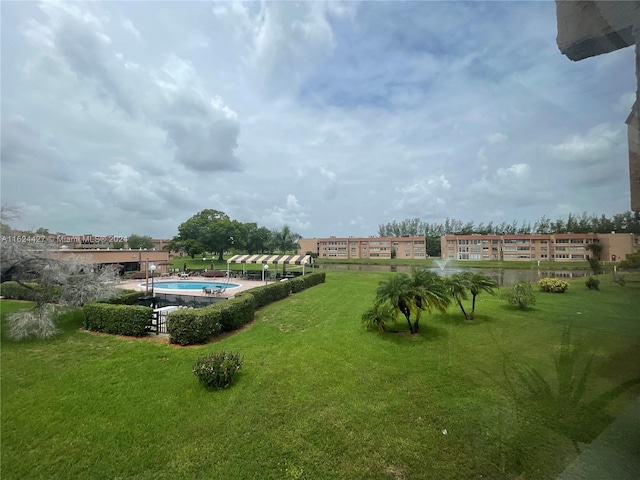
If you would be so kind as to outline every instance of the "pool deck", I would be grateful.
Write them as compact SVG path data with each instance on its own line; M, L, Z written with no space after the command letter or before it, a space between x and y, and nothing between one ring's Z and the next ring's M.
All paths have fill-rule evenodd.
M230 288L223 293L213 295L204 293L201 289L189 290L179 289L181 290L169 289L154 289L155 293L170 294L174 294L209 297L210 296L229 299L234 297L237 293L261 286L266 284L261 281L253 281L233 278L228 282L241 285L235 288ZM156 278L158 282L163 281L199 282L226 283L226 278L197 277L190 277L187 279L176 276L170 277L162 277ZM146 290L144 278L141 280L133 280L123 281L117 285L120 288L142 291ZM150 293L151 287L151 280L149 280L148 288ZM273 283L272 280L267 283Z

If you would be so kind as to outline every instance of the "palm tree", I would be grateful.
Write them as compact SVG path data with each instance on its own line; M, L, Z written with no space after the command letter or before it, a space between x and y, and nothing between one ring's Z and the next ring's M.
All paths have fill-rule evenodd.
M301 237L300 235L292 231L288 225L284 225L281 230L277 230L273 232L273 239L275 248L279 250L281 253L285 254L290 251L295 253L300 247L298 243Z
M472 309L470 317L467 319L473 321L474 317L476 299L477 296L483 291L495 296L494 288L497 288L497 283L489 276L479 272L474 272L469 278L469 290L472 295Z
M471 279L472 273L470 272L464 271L453 274L445 279L445 283L449 291L449 293L455 300L458 304L466 320L469 320L469 316L465 310L461 300L467 300L468 296L467 292L471 286Z
M414 286L416 290L415 302L417 307L416 314L416 321L414 322L415 332L419 330L420 313L424 310L430 313L435 309L445 312L450 304L450 298L446 287L442 278L434 272L423 268L419 269L414 268L412 271L412 278Z
M411 318L412 312L417 312L416 296L418 296L419 292L411 278L407 273L400 273L392 276L387 280L381 280L375 292L376 294L376 302L381 303L388 302L392 307L396 313L402 313L406 318L411 334L415 333Z
M366 328L374 327L381 332L389 332L387 325L390 321L395 321L397 312L389 302L381 302L383 303L376 302L375 304L362 314L361 319Z

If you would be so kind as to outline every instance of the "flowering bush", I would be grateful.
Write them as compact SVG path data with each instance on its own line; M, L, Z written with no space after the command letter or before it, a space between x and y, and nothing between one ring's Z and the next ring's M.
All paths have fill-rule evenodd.
M545 292L554 293L564 293L568 288L569 284L565 281L554 278L544 278L538 281L538 285L541 291Z
M235 373L241 368L243 361L238 353L224 351L211 354L198 358L197 362L193 365L193 372L198 378L201 384L208 390L218 390L226 388L232 384Z

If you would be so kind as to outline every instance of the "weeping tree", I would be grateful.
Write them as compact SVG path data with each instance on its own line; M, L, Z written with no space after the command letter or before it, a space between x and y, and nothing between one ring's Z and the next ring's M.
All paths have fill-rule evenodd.
M116 291L117 270L112 267L99 268L75 258L64 256L55 247L54 243L4 242L2 245L0 267L1 281L15 281L28 293L28 297L36 303L35 308L21 310L12 314L7 317L10 338L17 340L33 337L38 338L48 338L56 334L55 320L66 308L80 306L90 301L109 298L115 295Z

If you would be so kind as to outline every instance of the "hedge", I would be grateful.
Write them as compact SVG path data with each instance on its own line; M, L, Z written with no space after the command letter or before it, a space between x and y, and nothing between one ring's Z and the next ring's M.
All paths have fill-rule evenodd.
M8 281L0 284L0 295L7 299L33 301L37 302L54 303L59 300L61 293L60 287L55 285L46 286L42 286L35 282L23 282L24 286L15 281Z
M117 295L105 301L110 304L131 305L137 305L138 300L143 297L147 295L147 293L142 291L138 291L129 289L119 289Z
M112 334L116 334L139 337L147 334L147 327L151 324L153 312L152 308L134 305L118 305L94 302L84 305L84 327L88 330Z
M231 331L237 329L254 319L255 299L252 295L243 295L227 301L217 303L198 309L184 309L172 312L167 317L167 331L170 336L169 342L182 345L186 345L205 342L223 331Z
M290 280L278 282L259 287L254 288L249 291L240 294L248 293L254 296L256 300L256 308L261 308L276 301L284 299L291 293L298 293L305 289L325 282L326 276L326 272L315 273L296 277Z

